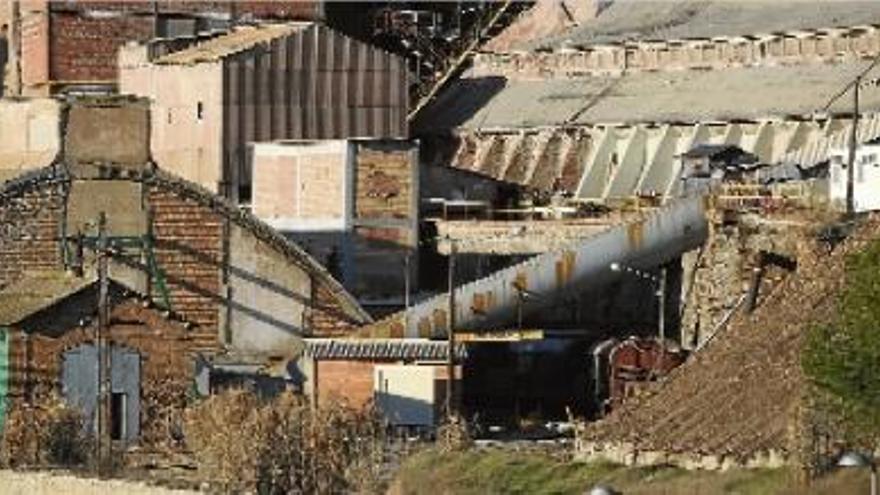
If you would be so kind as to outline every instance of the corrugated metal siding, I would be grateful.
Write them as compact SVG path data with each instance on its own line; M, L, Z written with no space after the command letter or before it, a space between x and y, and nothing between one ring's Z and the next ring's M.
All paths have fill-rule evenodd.
M405 118L408 109L407 90L407 72L403 60L391 54L344 36L325 27L317 25L265 45L226 58L224 62L224 89L227 106L224 112L224 121L227 165L230 177L238 174L244 184L250 183L250 173L244 157L247 142L283 139L332 139L352 137L406 137L408 132Z

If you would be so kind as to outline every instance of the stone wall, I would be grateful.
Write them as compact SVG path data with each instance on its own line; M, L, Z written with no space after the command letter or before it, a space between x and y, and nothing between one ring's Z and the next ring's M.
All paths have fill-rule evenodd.
M699 347L713 337L714 332L723 330L725 320L735 311L743 311L746 306L745 298L750 288L761 251L767 251L796 259L808 235L816 224L800 215L744 213L729 211L715 211L711 222L709 238L703 248L685 254L682 259L684 286L682 297L682 343L687 349ZM788 273L779 267L769 266L766 270L758 297L758 305Z

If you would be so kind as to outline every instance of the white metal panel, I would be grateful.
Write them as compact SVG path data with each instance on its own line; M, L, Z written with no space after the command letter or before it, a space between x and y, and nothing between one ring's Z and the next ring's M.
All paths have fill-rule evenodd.
M395 426L415 426L430 427L435 425L436 378L436 367L432 366L404 365L377 365L374 369L374 393L376 406L388 422Z

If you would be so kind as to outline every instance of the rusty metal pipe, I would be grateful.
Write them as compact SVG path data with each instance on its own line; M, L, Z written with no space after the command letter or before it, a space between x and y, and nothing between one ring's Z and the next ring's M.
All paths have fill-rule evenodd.
M519 291L525 290L540 297L529 306L533 311L553 303L554 297L572 291L607 283L614 275L608 268L612 262L643 269L655 268L703 244L709 234L705 200L701 196L674 201L639 220L614 227L557 251L545 253L476 281L458 287L455 291L456 306L454 318L457 330L497 329L513 324L516 320ZM434 328L435 321L447 321L434 316L448 310L448 296L444 294L427 300L410 308L405 332L406 337L445 335L446 327ZM491 301L491 305L475 303L477 301Z

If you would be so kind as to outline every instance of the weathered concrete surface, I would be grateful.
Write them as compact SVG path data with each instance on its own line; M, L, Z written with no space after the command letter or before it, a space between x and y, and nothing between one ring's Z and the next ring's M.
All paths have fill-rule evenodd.
M564 39L576 43L607 43L631 40L705 38L838 26L849 26L876 23L880 18L880 3L861 0L810 1L804 0L750 0L745 2L736 0L666 0L662 1L616 0L596 17L552 39L534 40L521 47L548 46L559 45Z
M306 304L310 303L312 292L311 280L302 268L292 264L280 253L267 246L249 232L234 225L231 229L229 283L232 299L229 326L231 333L231 343L237 350L283 354L297 351L300 347L299 342L306 330Z
M112 495L123 493L130 495L186 495L199 493L195 491L183 490L174 490L146 485L142 483L119 480L105 480L82 478L67 474L40 472L15 472L3 469L0 473L0 483L3 487L3 493L10 495L53 495L61 493L69 495Z
M573 243L601 232L623 220L621 218L595 219L545 220L536 221L524 220L470 221L436 221L438 239L452 238L456 243L456 248L459 253L505 254L535 254L561 249ZM437 250L442 254L449 253L449 242L441 239Z
M617 76L521 81L506 81L502 78L465 78L455 82L424 114L417 124L421 133L433 133L439 129L460 128L470 129L519 128L573 124L657 122L697 122L713 120L754 119L812 114L822 109L831 97L868 66L866 62L800 66L741 68L707 71L681 71L665 73L635 73ZM880 89L868 85L861 95L861 111L880 110ZM834 113L851 112L851 98L840 98L827 111Z
M50 99L0 99L0 180L5 180L26 171L46 166L54 160L60 149L60 121L61 109L59 103Z
M644 71L669 71L695 69L702 70L747 66L751 67L851 61L876 55L880 47L880 30L871 25L849 28L832 28L810 31L795 31L749 36L634 42L624 44L592 45L585 47L565 47L552 52L483 53L475 55L471 76L502 76L514 79L531 79L551 77L578 77Z
M72 105L68 113L66 130L64 136L65 158L69 164L82 164L99 163L140 168L150 161L149 138L149 115L147 110L149 103L145 100L121 99L116 102L109 103L105 101L90 103L86 101Z

